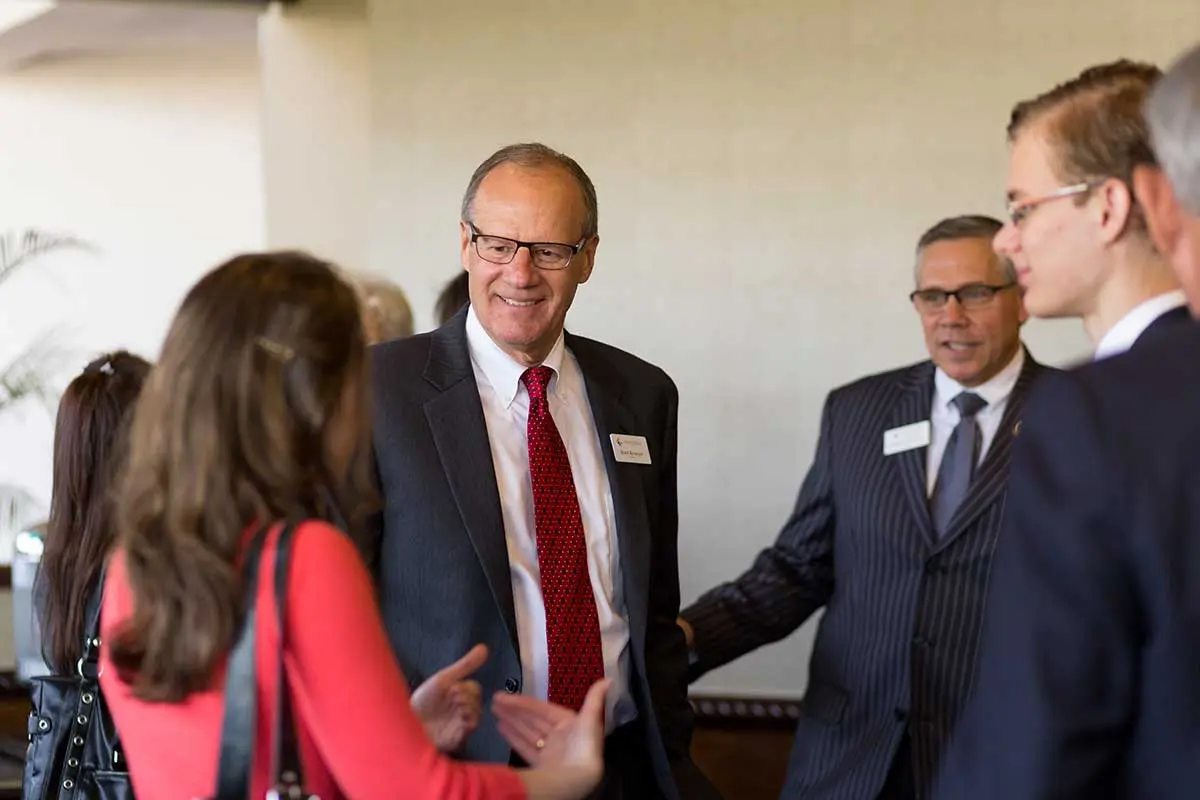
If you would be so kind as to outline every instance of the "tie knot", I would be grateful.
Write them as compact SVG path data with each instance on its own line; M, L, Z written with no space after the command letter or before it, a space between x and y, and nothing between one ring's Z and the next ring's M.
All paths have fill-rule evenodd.
M987 405L987 401L977 394L964 391L957 395L952 401L958 409L962 419L967 419L972 418Z
M545 365L527 369L522 375L522 379L533 402L542 402L545 398L548 385L553 374L553 370Z

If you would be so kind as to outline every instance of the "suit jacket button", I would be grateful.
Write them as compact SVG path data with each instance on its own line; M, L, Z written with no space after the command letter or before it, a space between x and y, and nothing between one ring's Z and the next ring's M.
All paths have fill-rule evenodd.
M897 722L904 722L907 720L908 714L907 710L899 708L894 708L894 716Z
M518 680L514 678L510 678L506 680L504 687L506 692L510 694L516 694L520 688L520 684Z

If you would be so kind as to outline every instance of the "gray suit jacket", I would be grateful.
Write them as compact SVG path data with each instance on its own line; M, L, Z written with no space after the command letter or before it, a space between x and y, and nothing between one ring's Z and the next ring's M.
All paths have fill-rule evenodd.
M881 444L886 430L930 419L935 368L930 361L868 377L832 392L825 403L816 455L791 516L773 546L763 551L750 569L734 582L712 589L682 613L695 629L695 677L792 632L820 607L825 608L810 664L810 676L783 796L835 800L874 800L881 790L904 732L909 731L917 791L929 785L937 760L965 702L973 680L989 571L1000 525L1014 433L1028 388L1045 368L1027 357L994 441L945 537L936 539L927 503L925 447L885 457Z
M377 579L383 617L393 648L413 687L482 641L492 654L479 676L486 698L498 691L521 692L522 673L503 519L483 411L468 351L463 311L437 331L372 347L375 459L384 508L366 548ZM583 374L612 489L634 673L630 685L659 785L646 796L679 797L674 770L684 797L692 796L685 786L698 775L689 759L693 712L687 699L686 646L675 622L679 606L676 473L677 388L662 370L610 346L568 334L566 342ZM510 750L486 709L484 719L462 755L471 761L509 762ZM608 434L637 434L647 438L653 465L615 462Z

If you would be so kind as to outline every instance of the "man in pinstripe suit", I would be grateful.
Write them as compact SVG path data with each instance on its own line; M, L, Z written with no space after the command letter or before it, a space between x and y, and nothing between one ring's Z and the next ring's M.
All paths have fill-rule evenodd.
M995 255L990 242L1002 224L984 216L944 219L924 234L917 245L916 289L911 297L921 319L931 360L863 379L832 392L825 403L815 459L800 490L795 509L776 540L739 579L709 591L680 615L692 652L693 678L793 632L816 610L825 608L810 665L810 676L783 797L865 800L922 797L973 681L985 591L1003 505L1012 440L1018 428L1022 399L1042 367L1027 354L1018 335L1026 315L1010 264Z

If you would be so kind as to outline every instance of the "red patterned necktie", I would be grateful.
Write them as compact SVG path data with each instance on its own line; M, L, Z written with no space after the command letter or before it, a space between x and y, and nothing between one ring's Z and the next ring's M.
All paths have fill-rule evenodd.
M539 366L526 371L522 377L530 398L527 432L540 580L545 608L549 667L549 701L578 711L591 684L604 677L597 608L589 576L586 544L580 509L567 452L549 410L547 388L553 372L549 367Z

